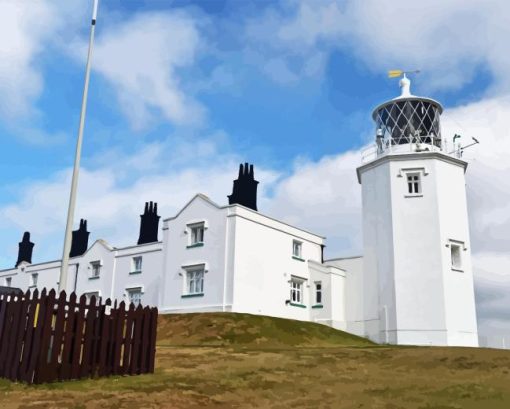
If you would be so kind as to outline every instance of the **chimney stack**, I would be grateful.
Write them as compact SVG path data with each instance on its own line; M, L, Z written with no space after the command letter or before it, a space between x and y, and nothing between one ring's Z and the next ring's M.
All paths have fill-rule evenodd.
M156 242L158 241L159 220L160 218L157 213L157 203L155 203L151 202L146 202L145 205L144 214L140 216L141 218L140 229L140 233L138 241L138 244L142 244Z
M244 167L241 163L239 169L238 179L233 181L233 190L232 194L228 196L229 204L240 204L253 210L257 211L257 186L259 182L254 179L254 169L253 164L249 165L245 162Z
M19 263L25 262L32 263L32 254L34 245L35 244L30 241L30 234L29 232L25 232L22 240L19 244L18 260L17 261L15 267L18 267Z
M81 219L79 229L72 232L72 241L71 248L69 256L74 257L83 255L88 249L88 241L90 233L87 230L87 220Z

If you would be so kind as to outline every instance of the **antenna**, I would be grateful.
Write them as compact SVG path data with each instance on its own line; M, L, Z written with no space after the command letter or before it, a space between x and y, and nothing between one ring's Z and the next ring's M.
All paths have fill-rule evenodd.
M462 157L464 150L480 143L479 140L474 137L472 137L473 142L464 146L459 146L458 149L454 149L453 151L449 152L449 154L453 154L456 152L457 152L457 156ZM455 140L461 138L461 135L457 134L455 134L453 138L453 144L455 148Z
M472 138L473 142L469 144L459 148L461 149L462 150L463 150L470 147L480 143L479 140L473 137Z

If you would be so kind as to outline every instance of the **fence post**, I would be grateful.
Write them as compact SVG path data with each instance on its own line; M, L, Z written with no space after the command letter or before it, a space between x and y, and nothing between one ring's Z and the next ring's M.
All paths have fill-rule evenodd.
M13 381L17 380L18 376L18 372L20 365L22 356L22 348L27 328L27 310L30 304L30 293L27 289L27 291L24 295L20 295L20 308L19 313L15 320L19 322L18 323L17 334L14 339L15 341L15 347L10 365L10 374L9 378Z
M95 323L97 320L97 313L96 300L95 296L92 296L89 301L86 315L85 330L83 346L83 351L82 362L80 372L80 378L91 376L92 377L94 373L95 357L94 350L95 352L95 342L94 337Z
M76 316L76 295L73 291L70 295L68 304L68 310L65 324L65 328L63 340L63 349L60 369L59 374L59 380L65 380L70 378L74 336L75 314Z
M46 370L49 357L51 338L56 291L53 288L49 293L47 297L45 297L45 311L39 316L37 325L41 327L41 339L38 359L35 371L34 383L41 383L51 380L47 378L48 375Z

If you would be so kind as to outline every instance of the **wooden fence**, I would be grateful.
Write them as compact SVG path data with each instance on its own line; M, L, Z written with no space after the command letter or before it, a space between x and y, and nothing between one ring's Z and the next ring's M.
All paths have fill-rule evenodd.
M44 288L39 296L38 290L21 295L0 295L0 377L30 383L37 383L113 375L131 375L154 372L156 333L158 310L153 308L130 305L127 310L124 302L112 306L109 298L103 305L92 296L89 303L83 294L78 301L75 293L71 293L68 301L64 292L56 299L55 289L47 293Z

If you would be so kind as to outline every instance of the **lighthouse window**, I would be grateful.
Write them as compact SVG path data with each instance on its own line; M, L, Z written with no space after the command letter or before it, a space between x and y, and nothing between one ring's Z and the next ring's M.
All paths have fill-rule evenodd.
M421 192L421 185L420 174L418 173L408 173L407 176L408 194L420 194Z
M459 244L450 243L451 261L452 268L458 270L462 269L461 249L461 245Z

